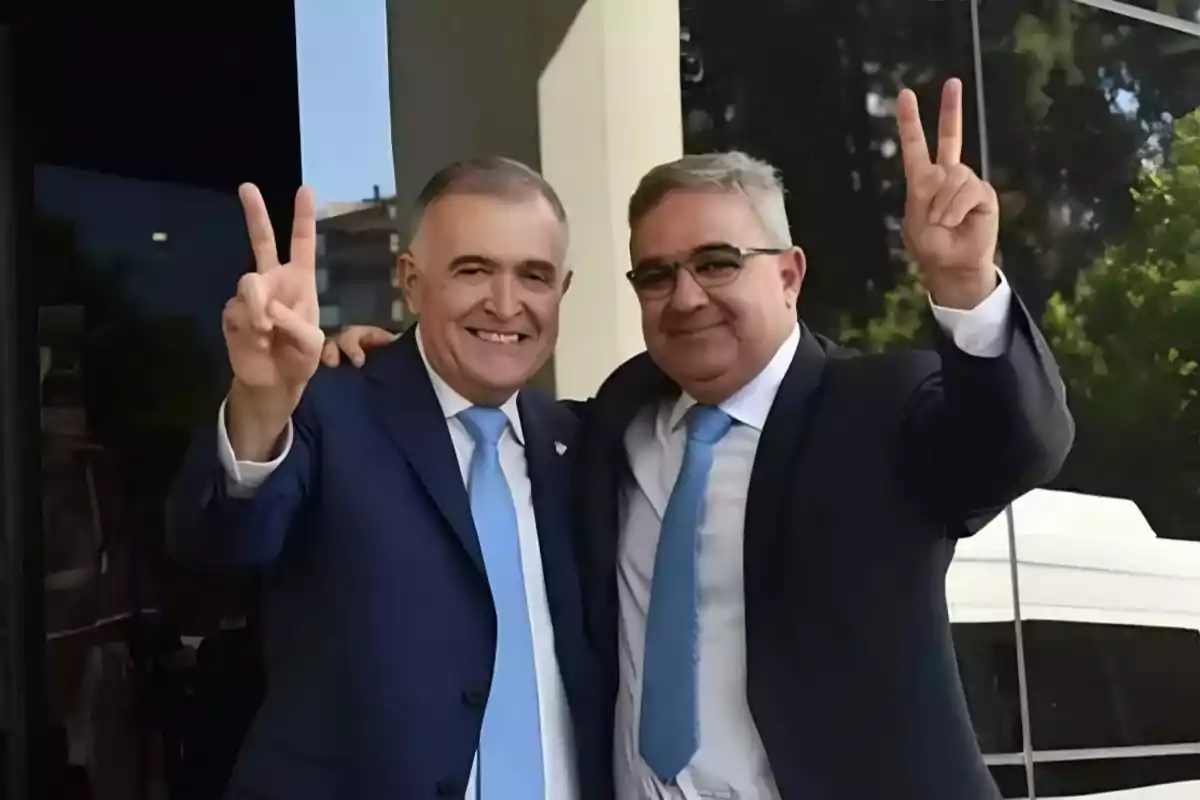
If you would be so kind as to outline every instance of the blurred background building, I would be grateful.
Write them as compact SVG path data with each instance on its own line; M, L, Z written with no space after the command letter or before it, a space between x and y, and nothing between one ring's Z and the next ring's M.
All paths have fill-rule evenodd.
M405 306L396 268L397 257L403 250L401 226L397 224L395 198L382 198L377 194L373 198L359 202L327 204L318 208L317 277L320 306L320 324L326 330L335 331L345 324L368 324L388 329L403 330L412 322Z

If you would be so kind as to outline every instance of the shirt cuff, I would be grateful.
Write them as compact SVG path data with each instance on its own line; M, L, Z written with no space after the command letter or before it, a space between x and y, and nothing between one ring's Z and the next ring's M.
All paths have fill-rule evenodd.
M217 435L218 458L227 475L227 490L231 496L243 498L248 497L276 470L289 454L293 441L293 426L290 418L283 434L283 444L279 456L270 462L258 462L238 460L235 455L228 434L225 422L226 401L222 401L218 414Z
M946 335L950 337L958 349L971 356L993 358L1003 354L1007 345L1008 318L1012 297L1012 289L1002 272L997 270L998 284L991 294L974 308L969 310L954 309L936 305L930 295L929 301L933 316Z

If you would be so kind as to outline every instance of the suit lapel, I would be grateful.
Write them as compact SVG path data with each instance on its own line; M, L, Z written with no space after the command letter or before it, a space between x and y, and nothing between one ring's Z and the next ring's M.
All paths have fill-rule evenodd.
M626 431L641 410L679 391L645 352L621 366L604 385L585 413L573 462L575 473L571 488L573 521L578 539L577 549L581 562L581 578L592 638L606 655L606 666L611 671L610 679L616 680L615 658L617 606L616 565L619 540L622 487L633 478L624 442Z
M579 591L570 536L567 500L568 481L567 460L569 453L559 454L552 420L559 414L567 413L556 408L552 400L530 392L522 392L517 399L525 440L525 451L547 596L553 623L557 631L565 630L579 619Z
M444 415L417 346L415 328L370 360L364 369L372 387L371 406L389 436L402 452L439 510L462 545L467 555L482 574L484 567L481 549L471 516L469 500Z
M762 586L763 572L771 565L774 538L784 527L781 523L794 487L788 476L794 475L796 462L811 426L812 414L817 404L822 377L828 358L819 340L801 324L801 338L792 362L780 386L763 428L752 469L744 522L744 579L749 602L751 587Z

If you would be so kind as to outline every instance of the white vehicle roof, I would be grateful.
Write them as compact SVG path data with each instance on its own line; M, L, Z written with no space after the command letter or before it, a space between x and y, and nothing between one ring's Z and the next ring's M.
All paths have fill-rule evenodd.
M1023 619L1048 620L1200 629L1200 542L1159 539L1135 503L1122 499L1048 490L1034 490L1014 502L1018 576ZM1010 621L1014 618L1006 516L1002 513L977 535L959 542L947 579L947 598L953 622L987 622Z

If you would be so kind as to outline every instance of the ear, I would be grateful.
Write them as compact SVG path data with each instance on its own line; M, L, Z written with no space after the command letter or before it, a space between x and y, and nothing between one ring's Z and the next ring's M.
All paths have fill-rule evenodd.
M798 300L807 270L806 257L803 251L799 247L795 247L781 255L779 262L781 278L783 282L786 303L789 308L795 308L798 304Z
M399 255L397 261L397 274L409 311L415 315L420 315L420 290L421 274L410 252L404 252Z
M573 271L567 271L563 279L562 288L562 293L564 296L570 288L572 281L573 275Z

